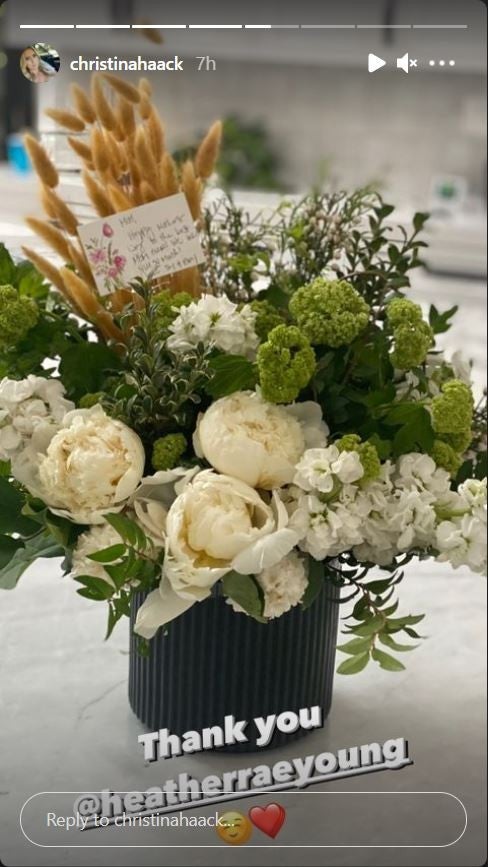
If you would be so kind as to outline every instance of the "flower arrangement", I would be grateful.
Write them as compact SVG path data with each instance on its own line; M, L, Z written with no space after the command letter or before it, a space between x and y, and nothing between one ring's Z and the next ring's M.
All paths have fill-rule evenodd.
M51 212L39 235L55 241L67 264L59 269L28 249L29 262L15 263L4 247L0 252L0 478L0 586L10 588L37 557L64 555L64 569L79 586L80 596L108 603L108 636L139 593L145 595L134 625L143 651L158 629L215 593L223 595L237 617L250 616L264 624L297 606L308 607L330 583L349 589L345 598L356 600L345 630L343 673L359 672L372 659L389 671L404 668L394 653L414 646L398 642L397 632L415 640L421 615L396 616L398 601L391 601L406 564L415 557L432 558L481 573L486 569L486 407L475 403L468 368L457 355L448 360L436 344L457 309L424 312L406 296L410 270L419 265L425 214L415 214L411 235L388 219L394 209L373 192L311 194L298 202L284 202L268 220L252 220L228 200L196 212L206 263L190 275L173 275L162 284L139 280L100 299L86 261L72 242L64 203L52 193L55 168L31 141ZM170 165L176 191L194 177L199 191L217 154L215 128L191 165L176 166L164 150L161 123L155 116L144 81L137 89L109 76L119 101L113 109L96 77L92 98L76 89L76 111L55 119L81 132L92 123L90 146L75 138L72 146L92 171L105 180L106 211L136 205L150 183L145 152L156 135L158 178ZM141 134L133 125L135 105L143 117ZM170 191L163 185L152 187L155 199Z

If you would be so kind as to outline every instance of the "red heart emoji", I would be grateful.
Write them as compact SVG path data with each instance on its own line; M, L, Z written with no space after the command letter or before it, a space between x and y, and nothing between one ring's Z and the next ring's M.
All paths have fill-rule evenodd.
M256 806L251 808L248 815L252 823L259 829L272 838L276 837L283 825L286 817L286 811L282 806L276 803L272 803L264 807Z

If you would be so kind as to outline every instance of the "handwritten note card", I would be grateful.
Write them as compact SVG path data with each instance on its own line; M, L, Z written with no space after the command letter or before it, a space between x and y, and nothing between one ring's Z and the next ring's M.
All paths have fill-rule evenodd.
M201 263L204 256L185 196L180 193L169 197L89 223L79 229L79 236L86 253L100 293L105 295L127 285L136 278L159 278Z

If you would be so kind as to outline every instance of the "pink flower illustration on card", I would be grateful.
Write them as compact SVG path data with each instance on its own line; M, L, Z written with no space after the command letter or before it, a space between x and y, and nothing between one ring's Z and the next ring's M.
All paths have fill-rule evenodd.
M100 238L93 237L86 245L87 254L95 277L103 282L104 288L108 294L124 286L123 272L127 262L126 258L113 243L114 229L107 223L103 223Z

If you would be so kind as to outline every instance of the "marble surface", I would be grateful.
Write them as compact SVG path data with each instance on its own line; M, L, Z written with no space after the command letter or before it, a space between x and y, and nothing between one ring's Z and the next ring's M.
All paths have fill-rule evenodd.
M405 656L406 671L393 675L372 665L355 677L336 676L332 710L324 728L278 750L243 756L208 752L146 765L137 738L144 730L127 703L127 624L120 624L110 642L104 644L105 607L79 598L70 579L62 578L54 561L40 561L24 575L16 591L2 594L0 683L2 714L0 733L0 861L7 865L68 865L155 864L229 865L234 864L272 865L297 863L297 850L288 846L310 840L332 848L305 848L300 854L301 863L309 865L471 865L484 863L486 834L485 727L485 579L430 563L411 564L402 587L401 613L426 611L421 633L427 637L415 651ZM184 771L201 780L205 775L369 743L395 737L406 737L413 764L395 772L385 771L322 785L278 799L288 810L287 824L275 841L256 834L251 842L260 848L227 847L208 828L198 839L182 828L171 839L171 848L102 848L101 830L92 831L88 841L92 848L39 848L22 835L18 814L27 798L39 791L146 790ZM364 794L347 805L331 792L447 792L462 800L469 820L463 837L451 847L446 844L458 835L460 818L447 797L419 805L420 794L401 801L401 816L392 807L393 794L382 801ZM380 848L390 839L392 822L400 823L408 841L406 848ZM25 818L25 829L29 836L47 805L39 799ZM159 847L163 839L160 828L144 831L144 846ZM363 823L360 848L330 846L338 840L358 840L357 822ZM117 838L118 845L139 843L140 837ZM232 808L246 812L251 803L235 800ZM276 798L260 796L252 802L263 805ZM436 842L426 849L425 839Z

